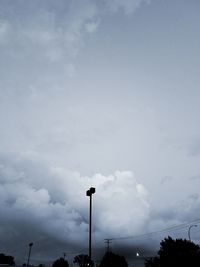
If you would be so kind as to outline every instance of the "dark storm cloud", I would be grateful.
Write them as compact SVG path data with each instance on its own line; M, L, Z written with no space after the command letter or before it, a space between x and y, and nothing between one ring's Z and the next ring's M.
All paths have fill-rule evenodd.
M22 252L22 248L31 240L37 243L38 242L40 247L43 241L47 240L47 247L42 249L47 250L52 241L54 244L54 250L61 243L73 246L74 240L78 238L77 234L80 233L84 236L84 231L86 234L87 224L82 217L82 212L84 215L84 208L80 213L73 207L71 205L67 195L59 189L60 185L58 180L45 165L44 167L39 163L35 163L29 160L18 159L9 157L9 159L4 157L1 154L1 172L0 176L1 182L0 188L1 194L1 207L2 221L1 228L4 234L3 233L2 240L6 243L2 246L11 250L16 250L18 257ZM16 245L19 239L22 246L16 248ZM36 252L37 250L37 244L36 245Z
M47 251L52 242L54 242L54 248L63 244L68 248L76 247L76 250L85 248L85 240L87 239L88 223L87 208L88 204L84 192L93 184L97 189L98 195L94 201L95 205L94 220L94 236L95 242L103 240L108 234L115 235L122 231L127 234L131 233L142 226L143 222L147 219L149 207L147 200L147 193L144 187L136 181L131 172L117 172L114 174L106 177L98 173L92 177L82 177L77 173L68 172L62 169L50 167L30 158L23 158L16 155L1 155L0 160L0 210L2 215L1 228L3 232L2 238L3 248L9 247L10 251L15 251L17 255L22 257L22 251L25 244L32 240L42 246L43 242L46 242L46 247L42 249ZM134 207L130 208L128 217L124 208L128 205L132 206L132 203L138 204ZM16 243L19 237L22 247L16 248ZM133 218L137 215L137 221L133 222ZM36 246L36 255L39 253Z

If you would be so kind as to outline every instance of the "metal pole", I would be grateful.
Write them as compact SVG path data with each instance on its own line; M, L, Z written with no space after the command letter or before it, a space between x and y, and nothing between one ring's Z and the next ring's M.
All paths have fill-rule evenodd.
M190 232L192 227L197 227L197 225L191 225L188 230L188 237L189 241L191 241L191 237Z
M31 254L31 249L33 245L33 243L30 243L29 246L29 250L27 262L27 267L29 267L30 256Z
M89 210L89 255L90 267L91 267L92 257L92 251L91 253L92 247L92 194L96 193L95 192L95 188L93 187L90 188L90 189L86 191L86 196L89 196L90 197Z
M92 193L90 196L90 210L89 214L90 212L89 217L89 257L91 263L92 254L91 256L91 254L92 236Z

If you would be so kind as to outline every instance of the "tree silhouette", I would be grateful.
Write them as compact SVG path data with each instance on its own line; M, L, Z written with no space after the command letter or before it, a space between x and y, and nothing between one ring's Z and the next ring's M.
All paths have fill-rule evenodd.
M94 266L94 264L92 260L90 265L90 259L88 255L84 254L79 254L81 255L78 255L74 257L74 261L72 261L80 266L78 267L83 267Z
M147 267L190 267L188 266L195 267L199 267L200 265L200 247L192 242L185 239L175 239L175 240L170 237L169 237L160 242L160 249L158 252L158 256L146 260L145 265Z
M57 259L53 264L52 267L69 267L69 265L68 261L63 258L59 258L61 259Z
M1 253L0 256L0 264L7 264L11 266L15 265L14 258L13 256L6 256L5 254Z
M106 252L101 261L99 267L127 267L128 265L124 256L122 256L115 254L111 252Z

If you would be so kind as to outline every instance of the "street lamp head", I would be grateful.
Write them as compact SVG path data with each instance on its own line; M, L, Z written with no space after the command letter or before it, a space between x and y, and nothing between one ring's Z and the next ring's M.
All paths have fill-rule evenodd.
M90 190L87 190L86 192L86 196L91 196L91 194Z
M92 187L90 189L86 191L86 196L90 196L95 193L95 189L96 188Z
M32 247L33 245L33 243L29 243L29 247Z
M95 193L95 189L96 188L92 187L90 189L91 194L94 194Z

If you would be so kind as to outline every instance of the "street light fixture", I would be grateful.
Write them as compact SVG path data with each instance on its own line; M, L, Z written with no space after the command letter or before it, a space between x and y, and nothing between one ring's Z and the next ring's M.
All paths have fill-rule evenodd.
M91 263L91 257L92 259L91 255L92 255L91 251L92 235L92 196L95 192L96 191L94 187L91 187L90 189L86 191L86 196L89 196L90 198L89 214L89 255L90 265Z
M33 245L33 243L29 243L29 250L27 262L27 267L29 267L30 256L31 254L31 249Z
M197 227L197 225L190 225L188 231L188 237L190 242L191 240L190 232L192 227Z

